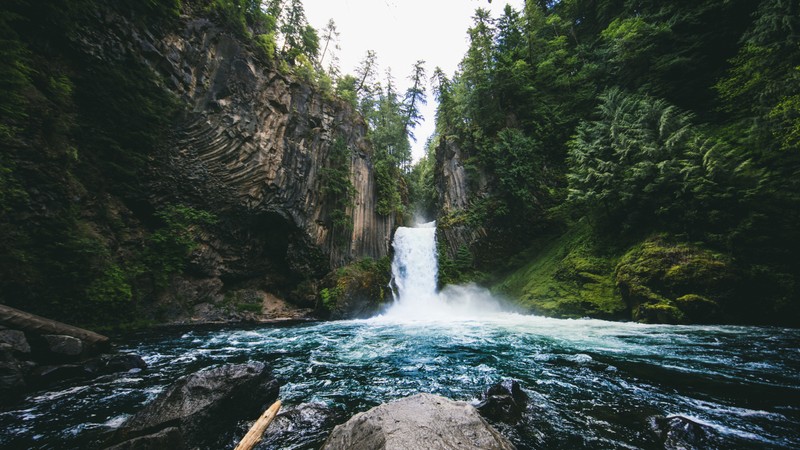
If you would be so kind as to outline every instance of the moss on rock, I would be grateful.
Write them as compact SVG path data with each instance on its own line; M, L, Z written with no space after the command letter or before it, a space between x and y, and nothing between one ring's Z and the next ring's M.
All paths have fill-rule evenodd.
M660 234L651 237L631 248L620 260L615 271L616 285L623 298L631 308L634 320L652 323L701 323L721 321L726 301L730 298L738 277L730 259L725 256L689 243L674 242L669 236Z
M494 286L494 290L518 299L520 304L534 313L549 316L571 318L590 316L611 319L627 318L627 306L622 300L614 285L613 274L616 257L613 253L604 254L587 224L579 224L563 235L551 241L531 255L529 263L503 278Z
M389 257L378 260L366 258L341 268L328 274L323 281L319 297L318 308L328 313L332 319L358 318L367 317L377 313L391 294L389 288L391 273Z

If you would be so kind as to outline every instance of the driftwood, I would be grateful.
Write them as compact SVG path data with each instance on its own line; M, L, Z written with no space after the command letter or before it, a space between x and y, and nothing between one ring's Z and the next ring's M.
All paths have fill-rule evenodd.
M281 406L280 399L272 405L257 419L248 432L242 439L234 450L251 450L262 438L265 431L276 416Z
M80 339L86 343L89 347L96 348L101 348L109 346L110 342L109 338L94 332L53 320L32 314L4 305L0 305L0 325L19 330L39 334L52 334L65 335Z

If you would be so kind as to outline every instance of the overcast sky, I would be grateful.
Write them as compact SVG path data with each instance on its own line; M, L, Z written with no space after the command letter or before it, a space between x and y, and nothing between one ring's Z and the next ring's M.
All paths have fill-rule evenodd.
M421 59L426 61L426 71L429 77L437 65L451 77L467 49L467 29L471 24L475 9L479 7L491 10L493 18L499 17L506 4L511 4L517 11L522 9L525 0L494 0L490 3L486 0L303 0L309 23L321 33L329 19L333 19L340 33L338 54L342 73L353 73L368 49L376 51L380 68L379 72L381 79L385 79L385 70L389 66L402 93L408 86L408 78L416 61ZM428 106L422 111L426 121L415 129L416 143L412 143L415 160L424 154L424 142L434 132L435 102L428 86Z

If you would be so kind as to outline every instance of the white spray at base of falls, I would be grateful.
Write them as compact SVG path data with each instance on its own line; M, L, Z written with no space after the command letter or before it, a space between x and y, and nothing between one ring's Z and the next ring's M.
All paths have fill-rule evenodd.
M399 227L395 233L393 244L395 253L392 265L393 282L396 287L395 301L381 317L390 320L434 320L463 320L480 319L509 311L486 289L473 284L453 286L448 284L441 292L437 292L438 270L435 221L411 227Z

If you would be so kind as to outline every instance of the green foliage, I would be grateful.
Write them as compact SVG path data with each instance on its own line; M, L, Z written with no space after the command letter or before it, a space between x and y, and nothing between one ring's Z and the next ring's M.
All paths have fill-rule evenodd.
M574 227L568 232L560 236L548 236L529 249L522 259L527 262L522 267L501 277L492 289L520 300L520 305L535 313L549 316L578 318L587 316L614 319L626 318L627 307L614 287L613 272L618 255L616 251L604 249L598 238L586 223Z
M8 139L14 136L21 125L21 121L27 117L28 100L25 95L27 90L32 88L31 79L30 52L26 45L21 41L14 27L24 24L24 19L18 15L3 8L0 15L0 143L6 145Z
M270 61L274 59L276 52L276 40L274 32L269 33L260 34L255 37L255 42L257 47L263 54Z
M692 123L692 116L661 100L629 94L613 89L601 96L597 120L580 123L576 136L570 144L569 160L569 200L602 212L609 218L619 219L621 213L624 219L632 211L644 216L646 220L656 216L669 216L686 207L687 198L693 187L691 183L700 183L703 175L701 156L696 147L700 135Z
M373 314L389 298L390 292L387 287L390 281L391 265L389 258L385 257L379 260L365 258L338 269L327 276L323 281L324 286L319 293L319 299L322 307L333 317L348 317Z
M353 226L351 217L347 215L347 209L352 206L355 189L350 180L351 152L343 138L337 137L331 146L326 167L320 168L320 193L327 198L326 203L332 205L332 210L328 216L332 233L341 240L346 240Z
M101 276L95 279L88 287L86 291L86 297L88 301L99 304L123 304L129 302L133 299L133 295L131 286L129 282L128 275L123 269L113 264L108 266Z
M494 178L497 184L497 192L499 196L507 201L511 210L518 214L525 214L531 211L539 211L549 203L549 192L547 186L548 177L545 171L543 153L541 149L541 144L532 138L525 136L520 130L506 128L499 132L492 146L485 148L481 154L481 158L487 168L494 174Z
M352 106L354 110L358 108L357 87L358 80L353 75L345 75L337 80L336 84L335 93L337 96Z
M211 213L183 205L169 205L155 214L156 218L160 219L162 226L154 231L150 236L148 246L143 256L147 270L151 275L156 286L162 288L166 286L170 277L174 274L183 270L190 254L199 244L197 239L203 226L215 224L217 220Z
M434 185L435 155L435 147L437 139L433 137L428 142L425 156L412 166L411 171L405 174L406 185L408 186L410 208L414 215L426 218L431 218L435 217L435 210L438 199L438 194Z
M276 26L276 21L274 16L270 15L262 9L262 0L211 0L206 7L209 12L213 13L222 20L223 24L228 27L241 36L246 37L267 33L274 31Z
M399 171L396 166L392 165L390 161L380 159L375 162L373 167L375 176L378 201L376 207L376 212L381 215L387 216L395 214L402 214L404 211L400 190L398 186Z

